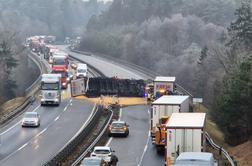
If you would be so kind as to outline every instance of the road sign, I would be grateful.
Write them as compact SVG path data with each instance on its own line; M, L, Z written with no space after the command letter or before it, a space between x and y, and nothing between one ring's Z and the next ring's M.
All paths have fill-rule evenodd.
M203 98L193 98L193 102L194 104L199 103L203 103Z
M73 80L71 82L71 96L73 97L83 95L85 94L85 82L83 78L79 79Z

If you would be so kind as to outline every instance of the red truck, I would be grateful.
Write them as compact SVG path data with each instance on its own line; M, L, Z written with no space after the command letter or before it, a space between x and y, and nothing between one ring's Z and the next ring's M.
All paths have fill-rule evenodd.
M54 55L53 58L52 69L52 73L62 74L61 75L61 82L62 86L61 87L65 89L67 88L68 80L67 82L68 72L68 63L69 65L68 58L66 56L58 55Z

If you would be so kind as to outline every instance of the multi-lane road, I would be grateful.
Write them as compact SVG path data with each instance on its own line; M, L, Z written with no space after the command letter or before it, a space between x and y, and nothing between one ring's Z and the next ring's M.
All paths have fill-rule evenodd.
M129 123L130 127L130 134L128 138L113 138L111 142L108 143L108 145L115 149L116 153L119 159L118 166L135 166L139 165L144 166L164 165L164 158L156 153L156 150L152 144L150 140L149 133L149 107L145 105L140 105L136 106L130 106L122 109L121 119ZM71 56L76 57L94 66L99 70L103 72L106 76L110 77L117 76L120 78L149 79L150 77L146 75L140 71L133 69L121 64L92 55L85 55L69 51L65 46L59 46L59 48L69 53Z
M41 117L41 126L38 128L21 128L21 116L15 119L1 130L0 139L0 165L4 165L8 166L13 165L42 165L58 152L85 124L91 113L94 105L84 100L71 99L68 91L63 91L65 98L59 107L41 107L37 101L31 107L27 108L30 111L36 111L40 113ZM127 166L142 165L146 166L159 165L163 165L162 157L156 155L156 151L151 144L149 134L149 119L148 106L144 105L139 105L122 108L121 115L121 119L129 123L130 127L130 135L126 138L112 138L108 143L117 153L119 160L118 166ZM88 56L71 52L64 46L60 46L61 49L82 60L95 67L109 77L116 76L120 78L126 78L145 79L149 77L140 72L123 65L115 63L105 59L92 56Z

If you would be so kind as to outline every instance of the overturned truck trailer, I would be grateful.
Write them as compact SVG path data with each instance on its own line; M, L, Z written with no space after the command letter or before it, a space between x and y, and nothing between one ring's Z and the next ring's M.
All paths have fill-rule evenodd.
M86 80L83 81L87 81L83 84L86 85L86 89L85 94L87 97L97 97L101 95L115 95L123 97L144 97L145 90L145 86L146 84L144 80L124 79L108 78L96 77L94 78L90 78ZM73 88L72 85L71 88Z

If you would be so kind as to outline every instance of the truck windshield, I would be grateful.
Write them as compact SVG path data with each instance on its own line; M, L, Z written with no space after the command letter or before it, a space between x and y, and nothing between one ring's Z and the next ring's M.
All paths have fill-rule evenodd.
M59 88L58 84L56 83L42 83L41 86L41 90L58 90Z
M86 71L86 69L77 69L77 72L80 73L85 73Z
M61 77L68 77L68 73L64 71L57 71L53 70L52 73L61 74Z
M65 65L66 64L65 59L61 58L54 58L54 60L53 64L56 65Z

